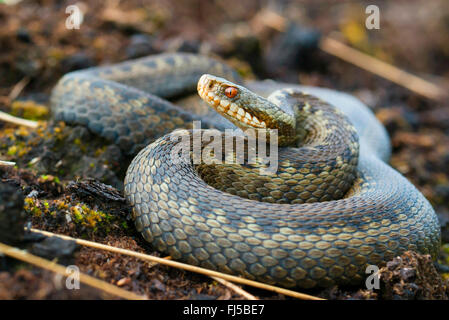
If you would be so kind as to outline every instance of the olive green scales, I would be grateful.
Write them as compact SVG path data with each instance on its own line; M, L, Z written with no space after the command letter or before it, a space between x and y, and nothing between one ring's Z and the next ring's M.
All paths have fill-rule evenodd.
M72 124L81 124L119 146L130 155L137 154L128 169L125 180L125 195L132 206L137 230L159 250L168 253L176 260L287 287L309 287L363 282L366 266L387 261L406 250L414 250L436 256L440 245L440 227L434 210L422 194L400 174L389 166L390 144L385 130L367 107L351 96L327 89L277 83L269 81L242 83L233 70L213 59L191 54L163 54L110 66L94 68L70 73L62 78L52 92L52 109L54 118ZM273 175L259 175L260 165L194 164L190 161L173 163L172 151L176 144L173 131L180 128L191 129L193 120L201 120L203 127L223 130L231 128L279 129L278 171ZM198 104L175 103L183 96L196 90L212 108L208 109Z

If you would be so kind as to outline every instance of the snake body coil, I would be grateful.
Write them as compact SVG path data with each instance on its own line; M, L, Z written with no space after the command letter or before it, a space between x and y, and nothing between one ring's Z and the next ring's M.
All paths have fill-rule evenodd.
M228 121L212 110L189 107L183 108L167 100L193 90L202 74L208 73L241 82L231 69L213 59L187 54L168 54L127 62L115 66L95 68L68 74L56 86L51 97L54 118L73 124L81 124L118 145L127 153L134 154L141 150L129 166L125 180L125 195L132 206L137 230L157 249L168 253L176 260L287 287L309 287L362 282L367 265L377 265L409 249L437 256L440 240L440 229L435 212L421 193L401 175L386 164L391 150L385 130L365 106L352 96L325 89L266 82L245 83L252 91L271 96L266 100L244 88L220 78L209 76L198 83L201 97L223 115L227 114ZM256 173L257 165L194 165L191 161L174 163L171 153L176 145L173 130L180 128L192 128L192 120L202 120L203 127L225 129L238 127L279 128L280 134L279 163L277 174L271 176L261 176ZM304 95L299 91L305 91L319 98ZM252 103L257 100L260 106L254 107Z

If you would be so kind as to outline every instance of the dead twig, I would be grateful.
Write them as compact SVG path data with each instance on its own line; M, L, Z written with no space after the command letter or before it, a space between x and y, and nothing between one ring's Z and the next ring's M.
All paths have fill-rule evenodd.
M0 120L18 125L27 126L25 127L35 128L38 126L38 122L24 119L22 118L16 117L2 111L0 111Z
M15 166L16 163L15 162L0 160L0 165L5 166Z
M16 84L11 91L8 97L10 101L12 101L16 99L20 94L28 83L29 83L30 79L28 76L26 76Z
M445 91L435 84L398 68L359 51L344 44L330 37L324 37L320 44L320 48L324 51L340 58L359 67L393 82L406 88L416 93L433 100L440 100L446 95Z
M227 287L232 290L238 294L239 294L248 300L259 300L258 298L251 294L247 292L238 286L230 282L218 277L212 277L214 280Z
M0 253L21 261L25 262L43 269L48 270L63 276L67 276L66 267L64 266L40 257L31 254L23 250L0 243ZM124 299L133 300L146 300L147 298L117 287L106 282L83 273L79 273L79 281L94 288L98 289L109 294L117 296Z
M20 125L32 128L36 128L39 124L35 121L33 121L13 116L9 114L2 111L0 111L0 120L14 124L19 125ZM30 80L30 78L26 76L15 85L8 96L6 97L6 101L10 102L14 100L18 97Z
M294 291L278 287L255 281L246 279L199 267L178 262L170 260L166 258L162 258L133 251L90 241L71 237L65 235L55 234L51 232L31 228L30 231L38 233L48 236L55 236L74 241L79 244L82 245L112 252L126 255L172 267L185 270L196 273L202 274L207 276L220 278L225 280L266 290L300 299L309 300L324 300L324 299Z
M225 280L218 277L210 277L213 279L229 289L249 300L259 300L258 298L252 295L233 283ZM163 258L171 261L171 256L167 256ZM153 263L151 266L157 265L157 263Z
M348 46L333 38L329 37L323 37L319 45L320 49L327 53L337 57L343 60L406 88L418 94L433 100L440 100L447 96L447 91L435 84L373 57ZM257 31L262 24L283 33L287 27L287 20L277 13L270 10L261 10L253 19L253 26Z

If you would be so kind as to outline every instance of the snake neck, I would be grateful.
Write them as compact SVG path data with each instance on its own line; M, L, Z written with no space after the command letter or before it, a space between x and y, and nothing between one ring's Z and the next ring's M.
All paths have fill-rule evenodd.
M279 146L276 172L268 177L259 174L260 163L253 165L245 161L242 165L234 164L198 165L196 169L202 179L207 183L217 189L246 198L266 202L291 203L317 202L341 199L349 189L355 179L359 150L358 137L355 129L345 115L329 104L317 98L293 89L284 89L273 92L267 99L221 78L205 75L199 81L198 90L201 97L219 113L232 121L242 129L249 127L276 128L279 133ZM254 117L265 120L260 126ZM230 150L231 159L235 154L235 150ZM240 111L244 116L234 116Z

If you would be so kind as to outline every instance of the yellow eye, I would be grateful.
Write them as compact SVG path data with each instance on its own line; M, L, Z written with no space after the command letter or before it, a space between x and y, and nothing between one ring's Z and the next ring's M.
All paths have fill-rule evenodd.
M229 87L225 89L225 94L228 98L232 98L236 96L238 92L238 89L234 87Z

